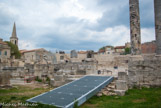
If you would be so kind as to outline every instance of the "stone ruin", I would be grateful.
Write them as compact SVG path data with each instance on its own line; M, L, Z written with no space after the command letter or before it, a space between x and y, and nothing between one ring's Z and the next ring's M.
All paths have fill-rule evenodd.
M139 0L129 0L130 14L130 23L131 43L131 48L132 56L129 58L128 63L128 72L120 72L119 71L117 80L114 81L115 85L113 91L119 95L123 96L128 88L139 87L156 87L161 86L161 13L161 0L154 0L155 17L155 21L156 41L156 47L157 45L156 55L141 55L141 44L140 25L139 6ZM106 94L108 91L109 93L109 86L107 86L101 93Z
M82 62L76 62L78 63L67 62L55 64L32 64L26 63L24 66L24 67L4 67L0 70L0 76L2 81L1 81L0 85L5 84L10 84L9 81L11 77L11 84L16 81L15 80L19 81L24 82L25 78L27 77L29 78L25 80L30 80L34 78L32 77L37 77L42 80L44 81L48 78L52 79L51 80L51 85L54 86L59 86L71 81L75 80L85 75L93 74L97 74L97 62L91 61L86 61ZM10 78L6 79L5 78L10 76Z
M132 56L120 57L122 56L115 57L110 61L106 62L104 57L100 58L95 55L93 51L87 51L86 59L82 60L82 62L71 62L71 61L53 64L25 64L24 67L13 66L16 68L3 68L4 66L0 65L0 85L3 85L10 84L9 79L10 78L24 78L25 75L30 76L36 76L44 80L45 80L48 76L51 80L50 84L54 86L59 86L71 81L72 81L85 75L93 74L98 75L97 71L103 69L104 69L109 66L110 67L121 66L125 67L128 71L123 71L118 73L118 77L114 80L113 84L102 90L103 94L107 94L107 91L114 91L119 95L124 95L126 90L135 86L140 87L147 86L145 87L161 86L161 51L161 13L161 1L159 0L154 0L155 12L156 41L157 49L156 54L158 55L141 55L141 41L140 28L139 7L139 0L131 0L129 1L130 5L130 20L131 46ZM78 56L74 50L71 53L71 58L77 58ZM113 95L115 94L111 93L109 93ZM10 67L10 65L7 66Z

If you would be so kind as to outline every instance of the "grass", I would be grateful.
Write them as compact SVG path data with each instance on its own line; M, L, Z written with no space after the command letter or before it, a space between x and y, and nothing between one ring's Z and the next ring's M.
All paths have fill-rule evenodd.
M143 88L141 89L132 89L127 92L125 96L104 96L100 97L94 96L85 103L79 107L82 108L161 108L161 88ZM46 92L52 89L53 88L44 88L41 86L34 87L32 86L22 86L18 85L10 89L0 89L0 103L4 103L2 102L9 103L20 103L18 102L26 103L24 102L28 99L44 92ZM39 103L36 107L21 107L24 108L55 108L54 106L44 105ZM8 107L11 108L13 107ZM13 108L15 108L14 106Z
M37 95L48 91L54 88L47 87L45 88L41 86L34 87L36 86L32 85L34 86L22 85L17 85L12 88L10 89L0 89L0 103L4 103L6 104L10 103L15 104L22 103L26 103L26 100ZM38 106L34 107L31 108L53 108L53 106L43 105L39 103ZM22 108L29 108L25 106L25 107ZM8 107L11 108L13 107ZM15 108L14 106L13 108Z
M90 99L84 104L79 108L161 108L161 88L143 88L141 89L132 89L127 92L125 96L105 96L99 97L95 96Z

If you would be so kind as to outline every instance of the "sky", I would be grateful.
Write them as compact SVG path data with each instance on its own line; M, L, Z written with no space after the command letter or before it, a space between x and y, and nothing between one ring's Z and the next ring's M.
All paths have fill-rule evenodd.
M109 45L116 46L124 45L126 42L130 42L129 5L129 0L0 0L0 37L4 40L8 41L12 33L13 26L14 22L16 23L17 35L19 39L19 49L29 49L44 48L51 51L56 51L63 50L67 52L74 49L77 50L92 50L96 51L103 46ZM150 41L155 40L154 19L154 7L153 0L140 0L140 10L141 32L141 39L142 43Z

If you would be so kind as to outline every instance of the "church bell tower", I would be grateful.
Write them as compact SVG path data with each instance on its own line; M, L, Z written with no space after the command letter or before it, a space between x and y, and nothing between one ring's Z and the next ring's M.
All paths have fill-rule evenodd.
M16 31L16 25L14 21L13 31L12 32L12 36L10 38L10 42L18 46L18 39Z

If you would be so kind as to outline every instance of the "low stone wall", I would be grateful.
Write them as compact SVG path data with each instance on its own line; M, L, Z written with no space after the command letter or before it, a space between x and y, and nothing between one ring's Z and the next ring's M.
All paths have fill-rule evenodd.
M85 62L81 62L71 63L73 62L63 63L55 64L54 67L54 71L53 78L52 82L51 82L53 86L60 86L64 84L77 79L85 75L96 74L97 74L97 64L96 62L84 61Z
M130 55L99 55L95 56L95 57L98 62L98 70L102 71L100 72L104 71L108 71L107 72L108 74L106 75L111 75L116 77L118 76L118 72L127 71L128 69L128 64ZM112 74L108 73L109 72L111 71Z
M149 60L145 59L147 60L139 61L135 61L129 62L128 69L128 86L131 88L135 86L140 87L147 86L145 87L157 86L161 86L161 60L157 59L153 59Z

